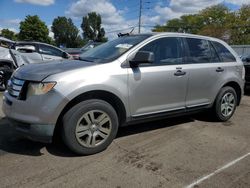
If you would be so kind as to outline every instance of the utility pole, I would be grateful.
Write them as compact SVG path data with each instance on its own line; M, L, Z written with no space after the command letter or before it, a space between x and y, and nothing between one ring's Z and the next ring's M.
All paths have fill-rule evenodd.
M139 22L138 33L142 32L141 31L141 19L142 5L142 0L140 0L139 14Z

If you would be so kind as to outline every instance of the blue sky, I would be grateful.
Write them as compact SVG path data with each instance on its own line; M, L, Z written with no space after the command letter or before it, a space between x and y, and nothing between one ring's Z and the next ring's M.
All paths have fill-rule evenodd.
M0 0L0 29L7 28L17 32L19 28L19 22L25 19L26 15L37 15L50 27L54 18L58 16L66 16L72 18L77 27L80 28L81 20L88 12L95 11L102 15L103 25L109 37L116 34L120 30L124 32L131 30L131 27L135 27L135 31L137 31L138 21L139 0ZM143 26L142 31L149 31L151 26L165 23L168 19L177 18L184 14L196 13L202 9L219 3L223 3L231 9L234 10L238 9L243 4L249 4L250 0L194 0L190 1L186 0L142 0L143 4L142 15L142 24Z

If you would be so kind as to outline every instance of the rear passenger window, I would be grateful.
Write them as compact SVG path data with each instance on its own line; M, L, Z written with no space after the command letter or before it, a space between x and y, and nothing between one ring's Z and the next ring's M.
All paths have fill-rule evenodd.
M218 42L213 41L212 43L216 50L221 60L221 61L226 62L232 62L236 61L235 57L232 54L225 46Z
M212 55L208 41L206 40L191 38L186 38L187 44L189 49L189 53L188 62L193 63L206 63L213 62L216 57L212 57Z
M161 38L151 42L147 44L139 50L142 51L147 51L152 52L154 53L154 57L155 59L154 64L178 64L183 62L183 58L182 51L181 42L179 38L171 37L167 37L165 38Z

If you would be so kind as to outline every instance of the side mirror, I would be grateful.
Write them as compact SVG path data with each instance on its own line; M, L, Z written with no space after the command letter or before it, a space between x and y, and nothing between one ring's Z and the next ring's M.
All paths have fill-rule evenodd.
M62 53L62 58L68 59L70 56L65 52Z
M130 61L130 66L132 67L136 67L140 64L152 64L154 61L154 54L153 52L145 51L138 51L135 55L133 59L131 60Z

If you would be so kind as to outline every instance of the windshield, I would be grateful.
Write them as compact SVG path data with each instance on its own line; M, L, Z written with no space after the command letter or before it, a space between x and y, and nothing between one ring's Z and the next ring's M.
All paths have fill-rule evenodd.
M80 60L98 63L103 63L114 60L115 59L119 57L133 47L144 40L150 36L151 35L131 35L133 36L128 36L120 37L111 41L107 42L89 50L85 52L80 55Z

